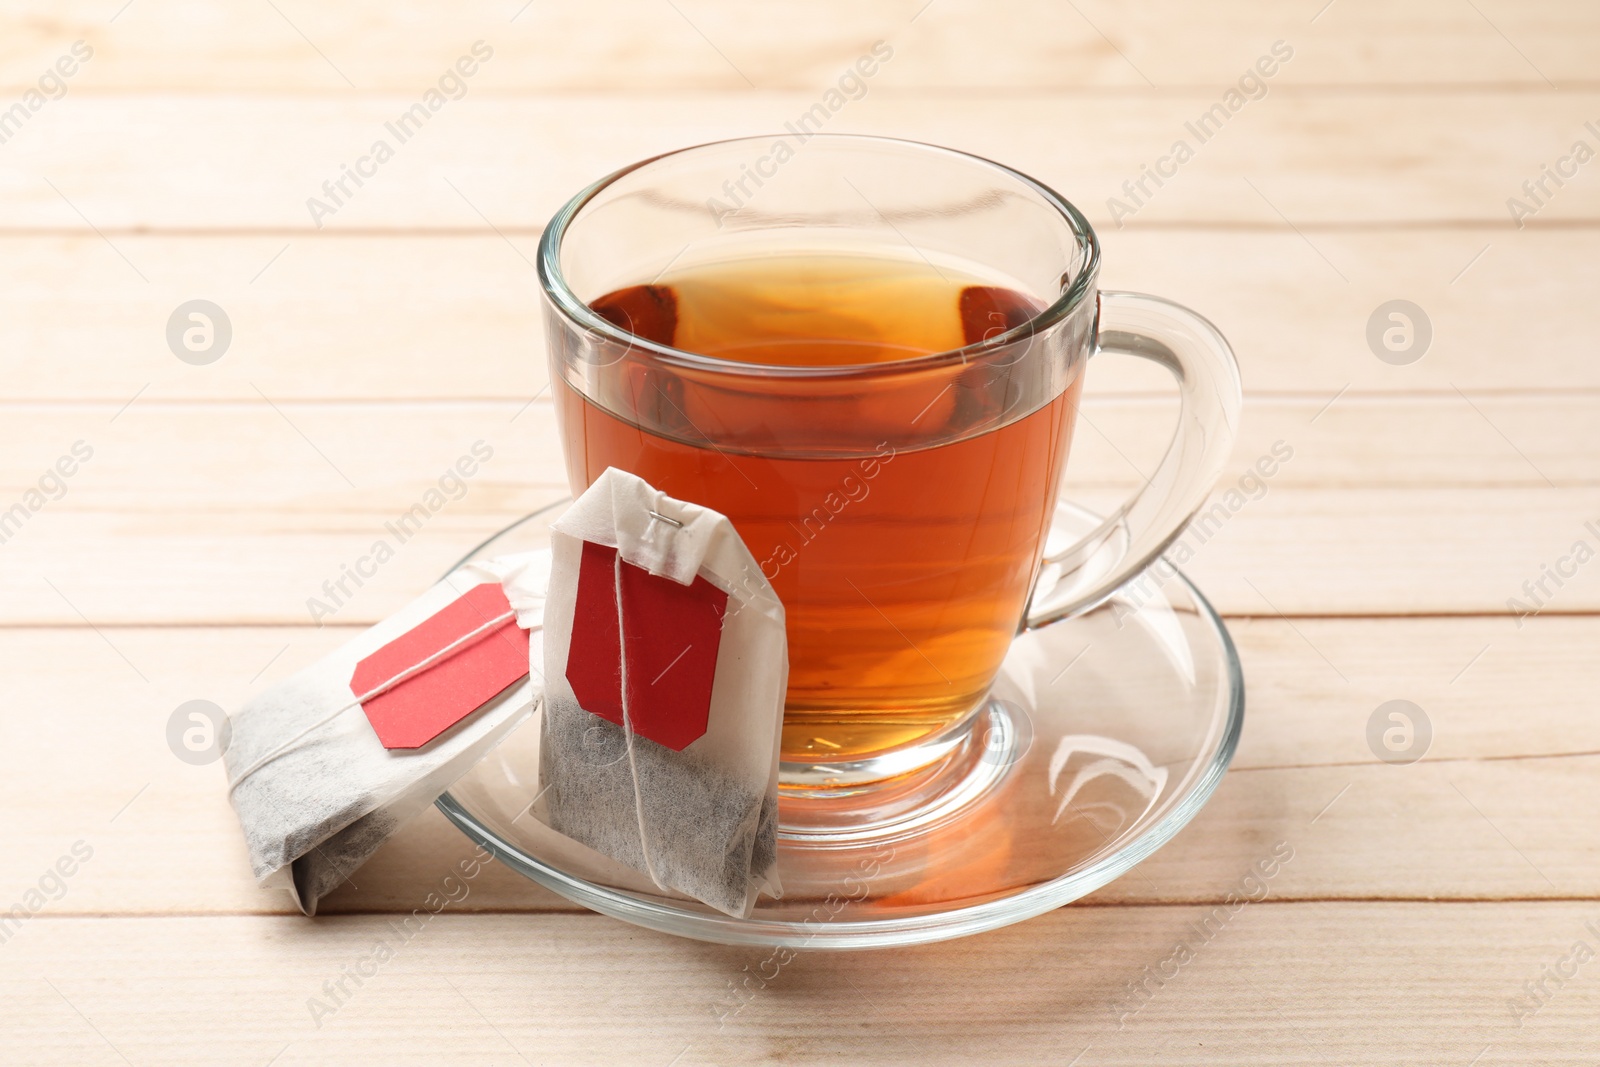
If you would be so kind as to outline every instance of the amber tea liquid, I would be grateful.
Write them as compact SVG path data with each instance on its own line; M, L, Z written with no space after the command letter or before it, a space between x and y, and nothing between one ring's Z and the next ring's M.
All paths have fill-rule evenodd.
M828 763L871 758L930 736L963 718L981 702L1020 624L1067 453L1081 377L1062 391L1010 410L1005 387L974 387L959 362L903 389L838 399L854 387L846 379L779 377L730 391L694 374L635 372L601 407L565 383L555 386L570 481L578 493L610 465L634 473L670 495L713 508L731 519L786 606L790 665L781 754L785 762ZM680 350L747 364L821 368L900 361L957 349L1029 320L1040 304L1018 292L918 260L812 255L701 266L607 294L590 305L619 327ZM682 426L672 437L640 428L665 419ZM824 391L834 398L825 420L808 399Z

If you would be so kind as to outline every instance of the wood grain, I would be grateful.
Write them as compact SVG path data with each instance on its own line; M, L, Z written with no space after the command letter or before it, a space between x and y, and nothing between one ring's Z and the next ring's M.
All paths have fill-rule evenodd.
M127 407L109 404L28 404L12 406L0 424L0 493L19 499L80 439L91 453L38 510L41 516L61 512L175 513L282 512L302 517L401 513L465 455L476 469L448 507L451 513L496 517L566 492L566 481L556 418L547 397L536 401L332 403L265 400L191 404L142 397ZM1220 494L1251 472L1266 488L1246 483L1252 497L1279 488L1585 488L1596 484L1600 446L1585 424L1600 418L1600 391L1545 396L1461 394L1383 397L1249 397ZM1176 400L1098 395L1092 385L1081 408L1066 479L1068 490L1142 485L1167 447L1177 418ZM252 464L263 448L273 450L274 464ZM486 458L477 461L468 453L477 442Z
M482 231L486 222L509 236L542 226L560 205L598 176L658 153L722 138L770 135L816 103L804 93L715 94L666 92L632 98L590 94L524 99L472 94L440 111L329 218L313 219L306 202L387 134L384 125L416 102L407 96L72 97L33 118L5 147L0 229L92 234L84 220L110 238L143 230L328 234L379 230ZM1480 90L1410 93L1376 88L1334 92L1278 92L1241 110L1203 144L1173 178L1155 190L1126 226L1226 224L1301 233L1310 243L1304 254L1325 259L1327 286L1348 284L1349 274L1317 243L1320 230L1462 222L1509 239L1518 232L1505 202L1585 136L1584 122L1600 117L1600 92L1579 89L1553 94ZM1020 98L1004 103L963 94L936 98L870 94L830 118L827 131L887 135L940 144L1004 161L1061 191L1101 227L1111 222L1110 201L1186 134L1185 126L1218 102L1220 93L1183 90L1126 97ZM1591 223L1600 215L1600 183L1575 179L1552 193L1530 225ZM505 269L530 272L525 253L506 249Z
M1600 489L1531 487L1467 489L1391 488L1303 489L1283 486L1213 522L1205 539L1191 534L1174 556L1225 615L1515 614L1536 604L1528 584L1543 582L1543 611L1566 613L1600 611L1600 572L1587 564L1597 539L1587 525L1600 516ZM399 499L390 512L344 513L319 510L102 513L42 510L7 545L0 618L14 624L125 626L221 622L282 625L315 621L309 599L332 603L324 586L385 540L395 554L359 589L347 583L335 620L371 623L415 596L473 546L524 513L520 504L497 515L442 509L404 543L386 525L417 501ZM300 468L330 498L346 491L315 456ZM1090 486L1071 498L1103 513L1126 494ZM565 495L516 486L505 497L531 507ZM1544 568L1568 571L1558 586Z
M1586 802L1600 778L1600 731L1587 697L1600 670L1590 653L1600 634L1600 619L1554 617L1535 620L1519 631L1504 618L1240 621L1234 625L1249 685L1246 731L1233 771L1193 825L1153 858L1091 899L1119 903L1216 900L1271 841L1289 839L1302 855L1274 886L1281 898L1487 899L1600 895ZM60 908L75 914L287 912L287 896L253 888L236 820L224 797L219 765L193 767L175 759L166 742L167 721L181 702L204 698L229 709L348 638L349 628L179 628L132 630L0 630L0 652L11 667L0 685L0 806L15 816L0 863L0 886L25 886L78 838L95 848L95 861ZM436 812L404 829L327 904L331 911L408 910L471 848ZM1434 736L1423 762L1402 768L1379 763L1367 743L1367 722L1380 703L1405 698L1423 707ZM571 908L498 864L476 882L467 910Z
M1289 82L1337 85L1452 83L1547 87L1593 80L1591 39L1600 26L1592 7L1575 0L1521 8L1501 1L1467 5L1431 0L1400 5L1346 0L1325 11L1322 4L1232 0L1197 7L1177 0L1125 4L1088 0L1066 7L1037 0L882 0L769 6L756 19L730 0L638 4L601 0L578 8L511 1L440 7L423 3L315 5L302 0L218 8L192 0L143 3L119 13L116 4L62 6L35 0L17 5L17 25L0 54L0 85L25 87L74 39L85 39L97 52L82 80L87 90L352 92L419 89L435 81L464 48L479 37L494 45L493 84L499 91L821 89L879 39L889 41L897 53L881 76L885 89L970 88L1030 91L1223 85L1234 80L1279 38L1294 44L1296 56L1280 77Z
M551 409L546 401L439 404L173 403L140 400L124 410L110 405L21 405L0 422L0 480L7 519L0 619L10 623L129 625L186 622L306 623L310 598L335 603L322 587L382 540L397 552L373 579L338 598L338 622L370 622L409 599L475 544L518 517L567 495ZM1202 517L1172 553L1228 614L1370 614L1388 612L1518 612L1510 600L1563 612L1595 610L1600 586L1574 546L1599 541L1600 491L1593 479L1600 456L1585 426L1599 415L1596 397L1465 396L1249 401L1234 459ZM1148 476L1172 429L1172 405L1111 397L1086 403L1065 490L1066 498L1107 510ZM47 472L79 441L95 451L70 479L52 481ZM472 478L458 479L450 471L478 442L494 451ZM434 511L418 532L394 524L420 502ZM1546 578L1547 566L1573 573Z
M0 935L0 1060L62 1064L565 1063L1468 1064L1588 1064L1599 995L1585 971L1539 1006L1521 997L1580 941L1600 949L1600 865L1590 817L1599 776L1600 571L1576 550L1600 548L1596 263L1600 186L1586 167L1518 229L1507 203L1581 140L1600 146L1599 9L1587 2L1160 0L834 0L753 8L724 1L464 4L21 0L0 25L0 115L80 38L95 55L0 148L0 516L80 439L95 456L0 545L0 913L21 900L77 841L94 851L36 916ZM1195 822L1155 856L1078 905L962 943L834 957L806 951L775 969L769 953L684 942L587 914L496 864L415 939L393 933L471 846L434 810L405 828L310 922L252 884L218 766L184 765L166 747L167 718L188 698L233 706L411 597L481 536L565 492L546 381L533 256L540 227L572 192L615 167L685 144L781 129L880 38L895 51L827 127L946 143L1013 164L1061 190L1091 215L1106 247L1102 285L1161 293L1213 318L1238 348L1249 401L1219 500L1277 440L1295 454L1210 533L1185 535L1186 569L1230 616L1248 679L1247 727L1233 770ZM1095 364L1067 492L1104 509L1144 478L1170 432L1170 383L1146 367ZM305 605L478 439L496 455L325 627L310 626ZM321 230L305 203L480 38L495 57ZM1109 204L1279 39L1295 56L1119 228ZM173 307L199 296L221 303L236 329L232 350L209 368L179 364L162 336ZM1173 977L1149 976L1278 841L1295 858ZM1423 707L1434 737L1420 763L1383 765L1366 740L1374 709L1397 698ZM1422 306L1434 338L1420 362L1392 367L1368 348L1368 317L1395 298ZM398 951L331 1016L315 1019L307 1002L370 959L382 938Z
M694 944L588 916L437 916L403 944L384 915L309 922L292 918L35 919L6 949L0 1008L9 1047L27 1062L213 1064L411 1064L511 1062L686 1064L887 1062L1118 1065L1170 1061L1272 1065L1465 1063L1578 1065L1591 1062L1586 1036L1600 1002L1593 981L1569 981L1519 1028L1508 1002L1580 938L1593 947L1593 903L1423 904L1362 903L1266 904L1246 905L1207 943L1190 929L1207 911L1193 906L1070 908L966 942L872 953L768 958L766 951ZM308 1001L375 956L382 939L392 956L316 1026ZM1199 943L1159 986L1144 973L1170 958L1181 937ZM1129 1015L1129 985L1144 980L1152 993ZM1426 975L1428 980L1397 990L1395 974Z
M547 380L540 300L531 269L497 235L475 236L118 236L115 244L150 280L147 284L95 236L0 236L0 370L7 400L99 400L119 406L131 398L244 400L527 399ZM1589 356L1590 339L1600 332L1600 310L1590 296L1600 285L1596 238L1589 230L1472 231L1449 228L1316 234L1315 243L1351 281L1347 284L1294 232L1140 230L1105 228L1102 287L1157 293L1196 309L1216 323L1234 345L1250 393L1349 394L1600 389L1600 363ZM220 362L198 368L177 361L165 343L165 322L179 304L198 296L218 302L229 316L234 339ZM1420 360L1401 367L1384 363L1367 347L1366 324L1380 304L1400 297L1423 307L1434 338ZM1090 371L1090 393L1171 393L1165 374L1125 361L1103 361ZM516 235L511 243L531 259L535 239Z

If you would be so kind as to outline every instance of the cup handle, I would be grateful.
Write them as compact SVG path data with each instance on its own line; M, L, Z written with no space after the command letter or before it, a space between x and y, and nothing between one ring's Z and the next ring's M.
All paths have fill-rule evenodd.
M1170 370L1178 382L1181 404L1179 423L1169 447L1150 480L1102 524L1072 547L1045 558L1024 618L1025 628L1033 628L1092 609L1154 561L1178 536L1207 497L1231 454L1241 407L1240 375L1235 357L1225 338L1210 322L1187 308L1154 296L1122 292L1100 292L1095 354L1118 353L1151 360Z

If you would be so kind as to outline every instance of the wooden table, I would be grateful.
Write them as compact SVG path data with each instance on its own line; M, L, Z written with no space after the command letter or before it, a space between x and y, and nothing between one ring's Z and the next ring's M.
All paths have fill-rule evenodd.
M843 1063L1590 1064L1600 1052L1600 879L1594 804L1600 796L1600 562L1600 307L1599 8L1576 0L1348 0L815 2L759 9L725 0L314 4L304 0L25 0L0 25L0 512L22 505L0 547L0 910L19 907L0 944L0 1060L33 1064ZM1076 905L997 933L915 950L801 955L724 1021L717 1016L766 954L672 939L585 913L494 865L325 1018L307 1003L370 958L393 917L420 907L470 845L433 811L406 828L311 922L252 883L220 768L175 759L166 734L176 707L196 698L231 707L404 602L482 535L565 493L547 396L532 256L540 226L575 188L619 165L671 147L777 128L810 107L878 39L894 54L828 127L940 142L1004 160L1062 189L1096 220L1106 247L1105 286L1158 292L1202 310L1235 341L1248 389L1236 474L1281 440L1294 454L1187 568L1230 619L1249 678L1248 726L1232 771L1196 822L1138 870ZM1068 493L1107 505L1140 481L1169 433L1170 385L1109 365L1092 373ZM333 616L313 625L307 604L479 439L495 457ZM320 220L306 206L480 40L494 52L372 178ZM1279 841L1294 855L1255 902L1127 1018L1114 1006ZM1124 191L1281 40L1292 51L1160 187ZM217 362L190 366L167 346L167 318L192 298L224 308L233 338ZM1411 766L1381 762L1367 738L1378 705L1403 698L1424 709L1432 743ZM1391 299L1421 307L1433 335L1421 359L1382 361L1366 339L1373 312Z

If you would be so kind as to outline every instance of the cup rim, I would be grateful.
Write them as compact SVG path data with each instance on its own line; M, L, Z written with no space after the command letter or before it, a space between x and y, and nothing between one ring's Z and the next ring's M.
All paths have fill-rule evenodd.
M1086 254L1083 267L1063 294L1027 321L1000 334L969 345L902 360L864 364L813 366L750 363L701 354L664 345L619 327L602 316L572 292L560 267L561 245L571 223L595 197L622 178L664 160L711 147L745 142L766 143L779 134L720 139L657 154L619 169L585 187L557 211L540 236L535 267L543 293L563 316L604 339L646 352L665 364L702 371L788 378L831 378L916 372L950 363L972 362L1057 325L1073 314L1094 290L1100 264L1100 244L1091 224L1078 208L1048 186L1022 172L981 155L908 139L874 135L818 133L806 139L836 142L873 142L940 153L978 162L1008 174L1036 193L1066 220Z

